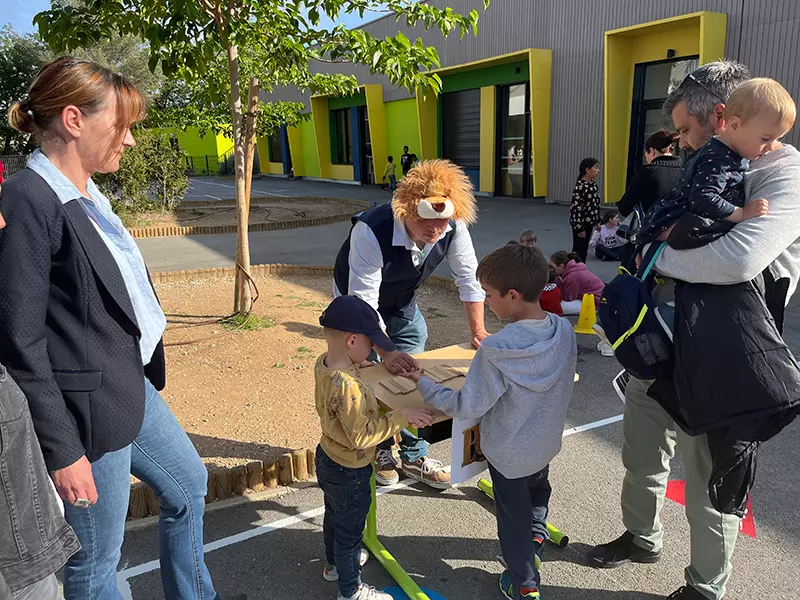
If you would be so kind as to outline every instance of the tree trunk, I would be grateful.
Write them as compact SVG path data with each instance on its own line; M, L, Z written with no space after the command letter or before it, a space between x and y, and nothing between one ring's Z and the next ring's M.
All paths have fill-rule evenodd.
M260 81L256 78L251 76L248 97L248 113L246 118L245 137L245 196L249 215L251 200L251 192L253 171L255 151L254 150L256 138L258 98L260 87Z
M231 44L227 44L227 54L229 75L231 87L231 104L233 133L238 237L237 242L237 265L234 304L234 311L240 314L245 314L250 310L252 302L251 292L249 283L250 267L250 260L248 226L249 217L246 197L244 147L244 140L242 124L242 108L239 73L238 46Z

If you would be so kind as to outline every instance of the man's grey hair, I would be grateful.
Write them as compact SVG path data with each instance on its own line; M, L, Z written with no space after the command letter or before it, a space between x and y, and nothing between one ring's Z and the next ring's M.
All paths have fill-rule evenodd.
M692 72L668 97L663 106L663 113L670 118L676 105L685 101L688 114L696 118L701 125L707 125L709 115L713 112L716 104L725 103L735 88L751 78L750 70L744 65L732 60L724 60L705 64Z

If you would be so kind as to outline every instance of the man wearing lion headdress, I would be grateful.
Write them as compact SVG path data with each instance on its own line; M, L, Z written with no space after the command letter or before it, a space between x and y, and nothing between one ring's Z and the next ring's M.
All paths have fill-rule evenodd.
M419 367L410 355L424 351L427 338L426 322L416 303L415 292L443 261L447 260L465 308L473 346L477 348L487 335L484 324L484 293L475 276L478 263L467 226L473 224L478 216L471 182L459 167L446 160L428 160L420 163L403 178L389 204L378 205L355 216L352 228L337 257L334 272L334 293L355 295L370 304L378 313L382 326L397 348L394 352L378 352L389 372L398 373ZM450 476L440 462L427 457L428 443L405 430L401 433L400 454L403 473L438 489L450 487ZM390 486L399 480L390 440L378 447L376 458L376 482Z

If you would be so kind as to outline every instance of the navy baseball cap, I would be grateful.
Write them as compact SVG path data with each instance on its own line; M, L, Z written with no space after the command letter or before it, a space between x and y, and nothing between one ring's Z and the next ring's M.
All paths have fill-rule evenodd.
M319 319L320 325L336 330L366 335L377 347L386 352L396 351L395 345L381 329L377 313L369 304L355 296L344 295L335 298L321 315Z

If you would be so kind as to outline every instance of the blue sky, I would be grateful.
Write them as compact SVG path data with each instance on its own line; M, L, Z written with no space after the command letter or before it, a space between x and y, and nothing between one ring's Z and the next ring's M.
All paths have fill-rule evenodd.
M50 0L2 0L3 7L0 13L0 26L10 23L18 32L25 33L33 31L32 19L37 13L50 8ZM354 27L382 16L377 13L365 13L365 17L362 21L358 15L346 15L339 21L349 27ZM330 20L324 19L323 25L330 25Z

